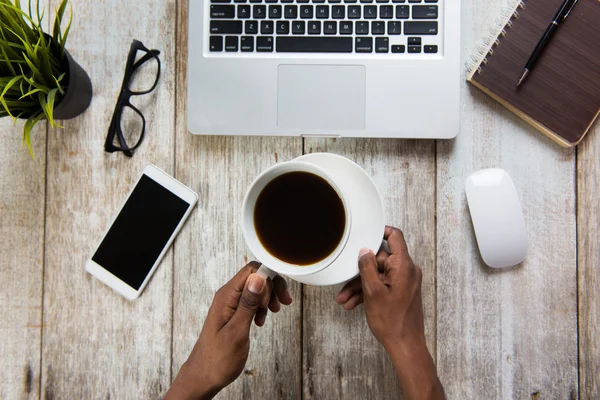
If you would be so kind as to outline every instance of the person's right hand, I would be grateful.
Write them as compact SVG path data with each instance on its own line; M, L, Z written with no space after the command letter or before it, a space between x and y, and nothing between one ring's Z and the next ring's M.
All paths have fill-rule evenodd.
M422 272L420 268L414 264L409 254L403 234L398 228L386 227L384 238L387 242L388 252L384 245L375 257L372 251L363 248L359 255L359 263L360 277L346 284L336 298L337 302L344 305L346 309L351 310L364 301L367 320L369 326L375 337L387 348L401 341L424 343L425 339L421 292Z
M409 254L403 234L398 228L386 227L384 238L387 242L379 251L376 257L368 248L361 250L359 256L360 277L347 283L335 300L349 310L353 309L364 301L367 322L373 334L383 345L392 358L398 378L407 399L416 400L440 400L445 399L443 388L437 375L434 363L425 343L424 322L421 291L422 270L414 264Z

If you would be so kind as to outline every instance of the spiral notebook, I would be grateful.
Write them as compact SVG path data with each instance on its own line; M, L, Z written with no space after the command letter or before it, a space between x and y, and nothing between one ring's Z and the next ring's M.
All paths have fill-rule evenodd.
M488 43L478 49L478 54L472 57L471 71L467 80L562 146L569 147L577 145L589 130L600 113L600 0L579 0L569 16L556 32L526 82L517 90L517 83L523 72L525 64L540 38L564 0L523 0L516 4L488 39Z

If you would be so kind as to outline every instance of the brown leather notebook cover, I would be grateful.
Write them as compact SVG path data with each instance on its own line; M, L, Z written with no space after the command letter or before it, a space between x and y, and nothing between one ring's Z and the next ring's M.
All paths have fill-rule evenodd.
M600 113L600 0L580 0L546 47L533 70L525 82L517 89L517 83L523 72L527 60L544 32L564 0L525 0L516 5L510 18L491 45L487 46L467 80L495 99L552 139L564 146L574 146L582 139Z

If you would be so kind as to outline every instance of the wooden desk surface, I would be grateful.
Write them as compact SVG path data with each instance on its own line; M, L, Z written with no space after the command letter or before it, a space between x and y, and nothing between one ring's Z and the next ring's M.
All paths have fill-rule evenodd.
M91 107L82 117L65 122L65 129L47 129L40 123L33 135L35 161L21 145L21 127L3 119L0 142L0 399L141 399L162 397L197 338L214 292L250 258L239 227L238 211L245 191L254 176L277 161L289 160L307 152L330 151L354 159L373 176L385 197L389 223L404 229L412 256L424 269L423 291L428 343L450 399L591 399L600 397L600 246L597 234L600 227L600 126L576 149L562 150L479 91L462 84L461 131L456 141L376 140L312 140L268 138L194 137L186 132L187 0L90 1L71 0L75 17L68 48L90 74L95 92ZM263 329L253 329L251 356L242 377L220 394L219 399L400 399L391 363L366 326L362 308L347 313L334 303L335 289L291 285L295 303L269 320ZM151 161L200 193L199 204L141 298L130 303L85 273L83 265L144 165ZM485 167L502 167L512 175L524 206L531 247L526 263L509 271L492 271L484 266L478 254L465 201L464 182L469 173ZM132 159L104 153L103 144L122 78L125 58L133 37L162 52L163 74L155 94L138 100L148 122L147 140ZM503 7L505 0L463 0L463 60L467 59Z

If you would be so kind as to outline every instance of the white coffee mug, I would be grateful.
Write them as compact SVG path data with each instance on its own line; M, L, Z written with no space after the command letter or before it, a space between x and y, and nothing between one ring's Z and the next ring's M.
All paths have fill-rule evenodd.
M314 274L328 267L338 258L346 245L351 227L351 215L349 203L343 192L323 168L306 162L298 161L291 161L278 164L268 169L258 176L251 185L245 197L242 208L242 227L244 236L248 246L254 255L262 264L257 273L267 278L273 278L277 273L291 277ZM274 179L284 174L292 172L307 172L318 176L325 180L336 192L342 201L345 211L346 223L342 238L335 250L324 259L316 263L308 265L294 265L278 259L267 251L262 244L257 234L254 222L254 212L257 199L264 188Z

